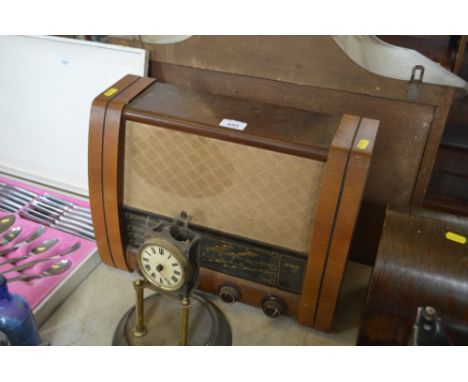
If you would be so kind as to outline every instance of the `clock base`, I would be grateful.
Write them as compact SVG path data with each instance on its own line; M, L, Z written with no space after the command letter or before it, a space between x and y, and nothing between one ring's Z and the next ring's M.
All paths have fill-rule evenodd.
M114 333L112 345L117 346L171 346L178 345L180 335L179 328L180 300L159 294L154 294L144 299L144 312L145 324L148 330L146 335L139 337L134 336L135 320L135 306L128 310L120 321ZM207 299L200 292L195 292L191 297L189 313L188 344L192 346L230 346L232 342L231 328L226 318L219 308Z

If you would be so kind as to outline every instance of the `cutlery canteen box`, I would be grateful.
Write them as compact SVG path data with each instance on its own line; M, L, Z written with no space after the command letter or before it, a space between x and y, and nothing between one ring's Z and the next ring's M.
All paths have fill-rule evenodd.
M0 84L0 130L2 137L0 151L0 255L0 271L8 279L29 277L29 280L12 281L8 286L11 292L23 295L32 307L37 323L41 325L51 313L100 262L97 252L89 209L87 174L87 137L91 102L98 90L108 86L126 74L145 75L147 58L144 50L58 37L28 36L0 36ZM55 265L61 259L71 260L71 268L64 273L33 279ZM33 241L24 242L43 225L47 226L45 231ZM14 227L17 231L21 229L20 234L9 242L5 237Z
M153 79L129 75L103 91L93 101L89 134L89 192L97 243L103 263L127 271L136 271L135 254L144 241L145 231L186 211L192 218L191 227L201 234L201 270L200 289L219 295L224 301L238 301L263 308L267 315L275 317L283 313L296 317L301 324L326 331L330 330L356 220L359 210L378 129L378 121L359 116L318 113L206 92L163 83Z

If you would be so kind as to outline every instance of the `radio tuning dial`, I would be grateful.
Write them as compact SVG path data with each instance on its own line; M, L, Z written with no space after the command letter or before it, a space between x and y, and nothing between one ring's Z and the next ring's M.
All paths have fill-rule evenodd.
M265 314L266 315L271 318L277 318L281 316L286 310L286 305L284 301L279 297L275 296L268 296L263 299L262 303L262 307Z
M222 285L219 289L218 294L222 301L226 302L227 303L232 304L240 300L240 293L238 289L235 286L231 285Z

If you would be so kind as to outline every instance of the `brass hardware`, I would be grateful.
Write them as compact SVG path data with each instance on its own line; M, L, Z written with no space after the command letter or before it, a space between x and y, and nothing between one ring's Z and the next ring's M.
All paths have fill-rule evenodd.
M189 298L185 297L181 299L180 323L180 336L179 345L184 346L188 345L188 334L189 314L189 310L190 302Z
M133 333L135 337L142 337L146 335L147 329L144 323L144 300L143 296L146 283L144 280L137 280L133 282L136 294L136 299L135 310L136 314L135 321L135 328Z

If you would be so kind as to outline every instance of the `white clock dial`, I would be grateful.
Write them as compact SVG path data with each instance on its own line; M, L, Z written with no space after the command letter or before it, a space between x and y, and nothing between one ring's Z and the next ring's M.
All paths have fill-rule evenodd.
M183 255L175 251L171 251L166 247L155 244L147 244L141 248L139 256L139 263L141 271L147 280L157 287L167 291L174 291L180 289L183 285L185 281L185 271L183 261Z

